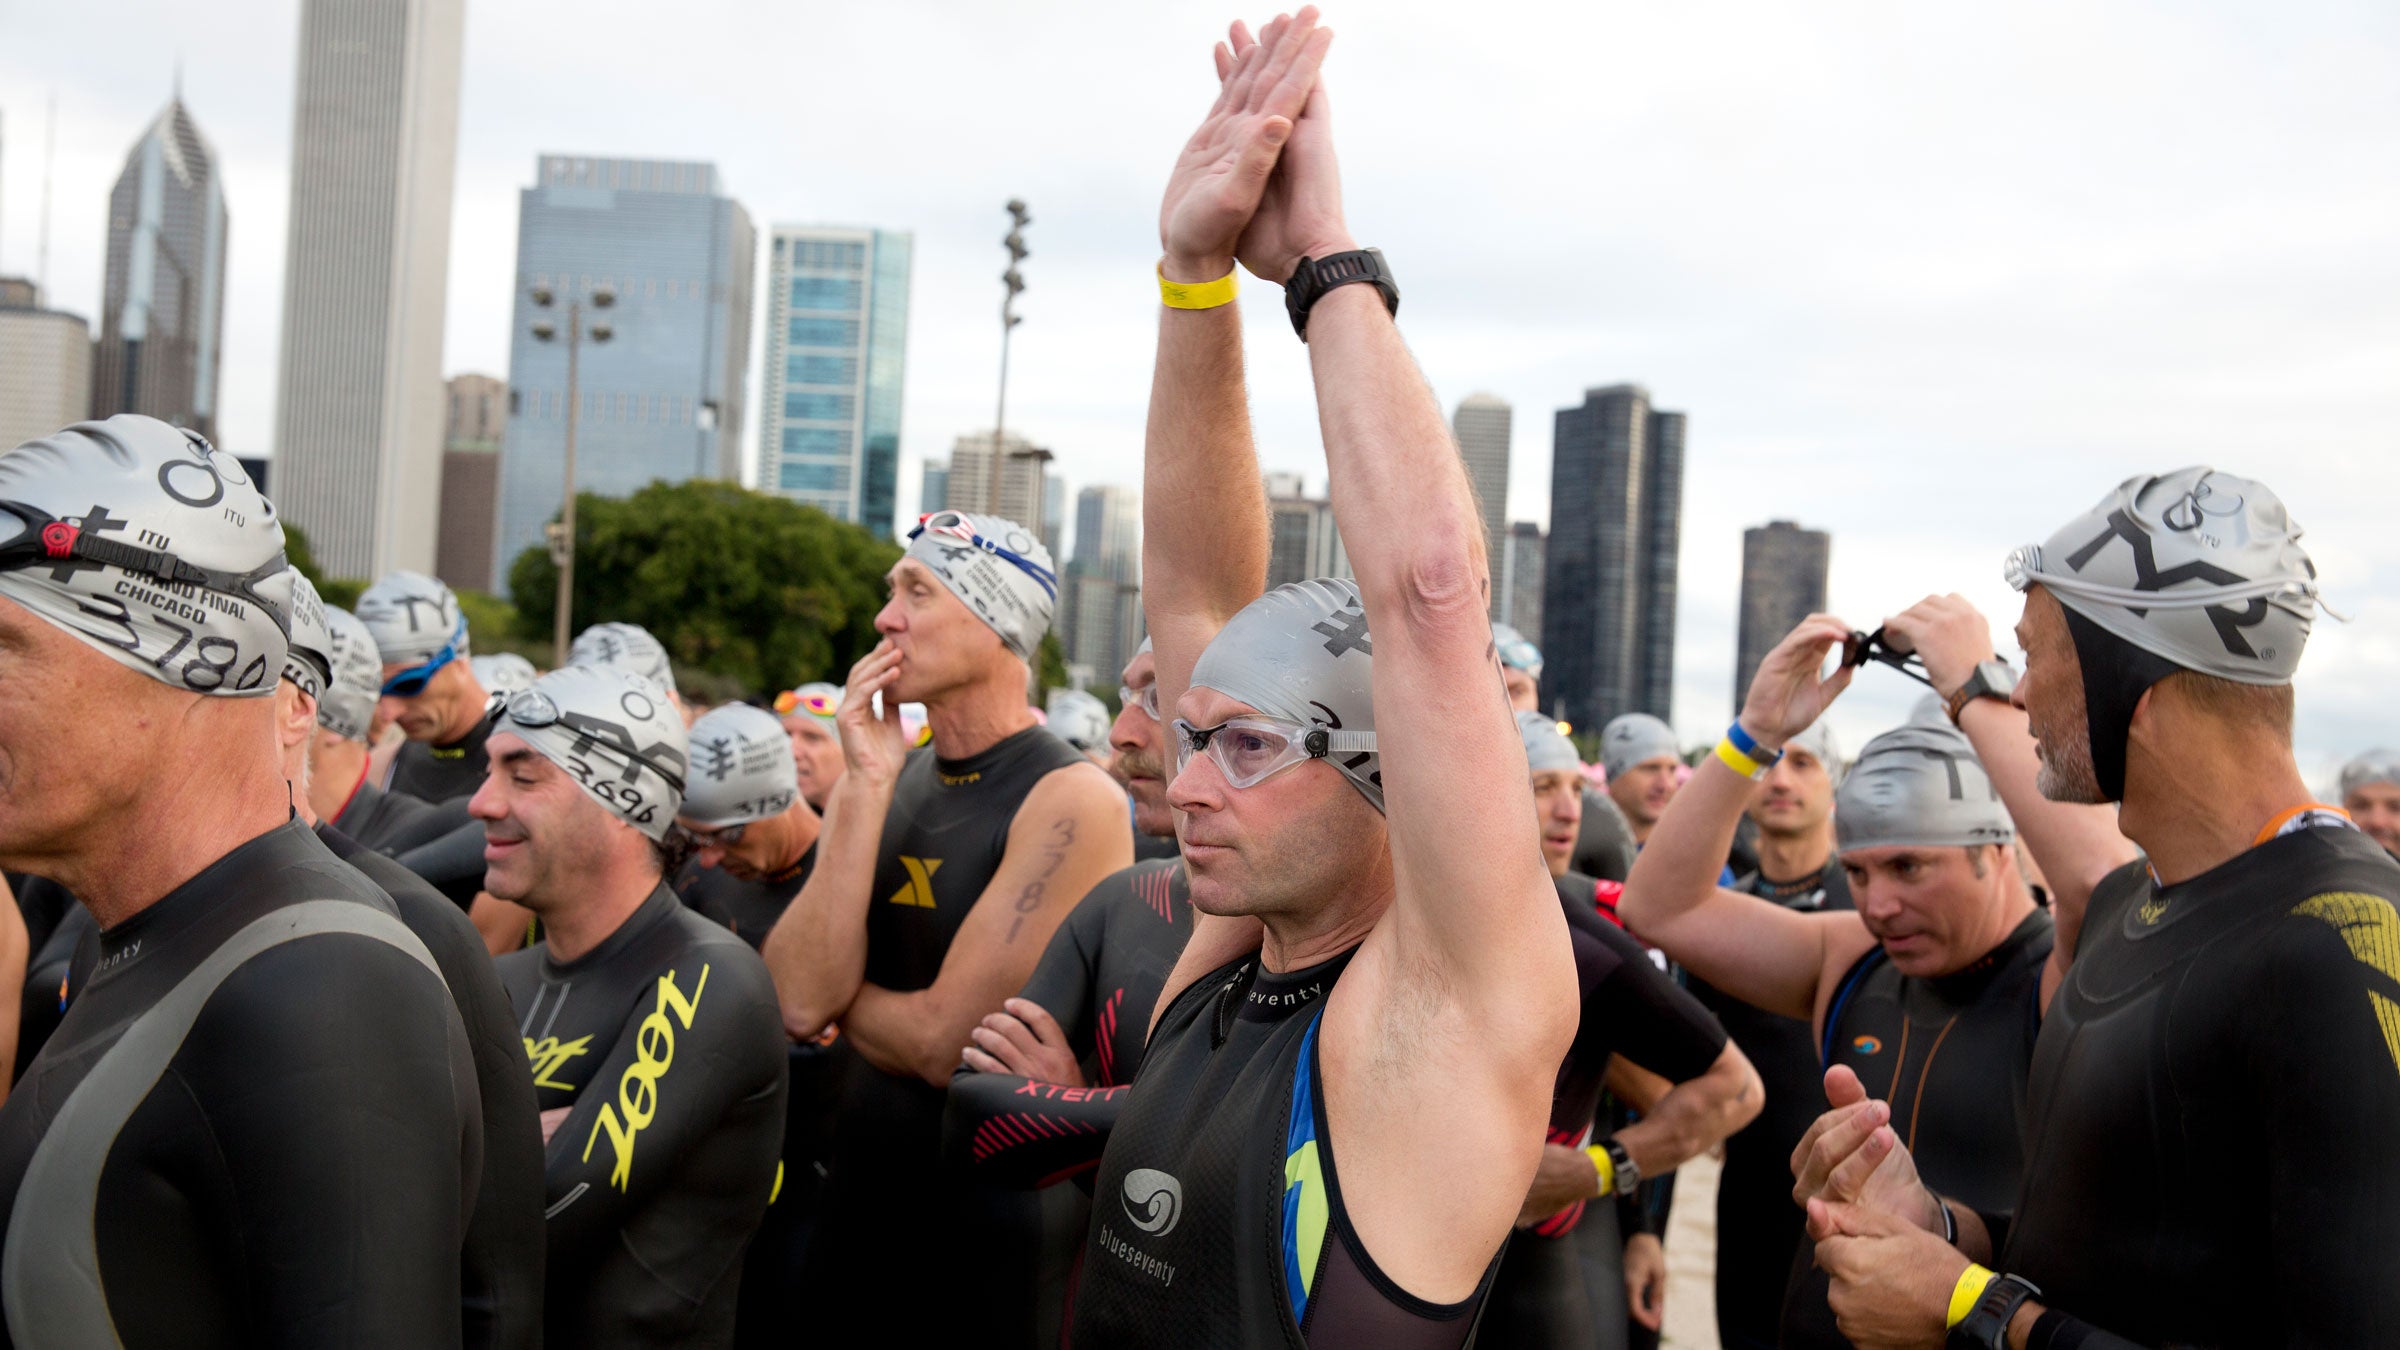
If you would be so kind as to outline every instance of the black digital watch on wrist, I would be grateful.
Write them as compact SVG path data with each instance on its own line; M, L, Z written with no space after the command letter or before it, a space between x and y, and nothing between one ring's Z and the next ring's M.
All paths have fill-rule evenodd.
M2041 1293L2037 1286L2017 1275L2004 1273L1996 1276L1989 1282L1973 1308L1960 1323L1949 1331L1945 1344L1946 1350L2006 1350L2008 1325L2024 1301Z
M1285 285L1287 310L1299 336L1305 343L1308 316L1312 306L1326 293L1341 285L1357 282L1373 285L1395 319L1400 298L1396 282L1379 249L1372 248L1331 254L1315 260L1304 256Z

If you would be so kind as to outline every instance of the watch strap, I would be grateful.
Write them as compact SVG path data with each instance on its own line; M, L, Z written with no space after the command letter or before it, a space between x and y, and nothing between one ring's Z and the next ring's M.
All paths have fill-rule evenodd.
M1353 283L1372 284L1383 299L1389 313L1396 317L1399 300L1398 288L1380 250L1371 248L1331 254L1321 258L1303 257L1285 285L1286 307L1298 335L1306 342L1308 316L1315 303L1335 287Z
M2028 1299L2039 1295L2040 1290L2030 1282L2015 1274L2001 1274L1989 1280L1967 1316L1949 1331L1945 1344L1946 1350L2006 1350L2008 1326L2019 1309Z
M1977 664L1965 682L1945 699L1945 711L1949 720L1956 726L1966 706L1977 699L1986 698L2006 700L2014 690L1995 688L1988 677L1991 667L1998 666L2006 670L2006 664L1994 658Z

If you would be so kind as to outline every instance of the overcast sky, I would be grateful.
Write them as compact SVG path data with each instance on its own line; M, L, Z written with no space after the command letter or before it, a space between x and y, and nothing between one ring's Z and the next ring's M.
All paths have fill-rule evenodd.
M1932 590L1962 590L1997 616L2003 652L2016 601L1998 579L2007 548L2045 535L2130 473L2200 461L2269 480L2304 525L2333 602L2357 621L2321 624L2301 672L2302 761L2317 776L2367 741L2400 742L2400 246L2400 9L2383 0L1935 5L1877 2L1452 6L1383 0L1328 7L1338 37L1328 67L1354 233L1386 251L1404 289L1403 327L1445 406L1485 389L1516 405L1510 514L1547 522L1552 415L1587 387L1636 380L1690 418L1676 722L1696 742L1729 716L1740 528L1781 517L1834 531L1832 606L1862 627ZM1208 48L1229 12L1195 4L773 3L473 0L469 8L445 366L505 375L517 198L541 152L714 160L758 223L858 222L916 233L901 504L913 504L919 461L992 416L1003 201L1022 195L1034 211L1009 422L1055 449L1071 485L1136 480L1151 347L1157 197L1174 153L1213 97ZM49 271L53 304L91 315L99 307L107 190L182 66L185 97L222 160L232 224L222 439L243 454L272 440L298 3L0 0L0 272L35 270L45 98L58 106ZM1255 411L1267 465L1323 476L1305 360L1270 285L1246 291ZM1916 686L1875 671L1836 713L1851 746L1902 713Z

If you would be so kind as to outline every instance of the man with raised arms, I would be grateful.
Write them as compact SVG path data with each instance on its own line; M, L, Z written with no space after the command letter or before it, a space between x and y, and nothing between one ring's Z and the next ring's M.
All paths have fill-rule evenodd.
M1175 716L1179 767L1171 784L1199 925L1165 991L1138 1086L1104 1156L1074 1323L1077 1340L1094 1345L1332 1345L1371 1335L1386 1349L1464 1344L1539 1161L1554 1076L1574 1032L1575 975L1561 907L1541 864L1523 758L1491 648L1482 528L1441 412L1392 324L1398 294L1378 255L1357 251L1343 223L1320 65L1332 37L1307 9L1219 49L1220 96L1178 161L1162 206L1161 335L1146 456L1145 598L1164 709ZM1224 551L1227 534L1265 529L1246 417L1231 276L1237 255L1254 274L1282 284L1314 369L1335 507L1359 580L1302 582L1259 597L1253 551Z

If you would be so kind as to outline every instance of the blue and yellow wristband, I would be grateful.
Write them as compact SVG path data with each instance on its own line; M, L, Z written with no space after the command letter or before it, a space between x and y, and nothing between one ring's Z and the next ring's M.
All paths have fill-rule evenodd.
M1715 748L1714 757L1744 778L1758 779L1781 758L1781 752L1765 749L1736 720Z

